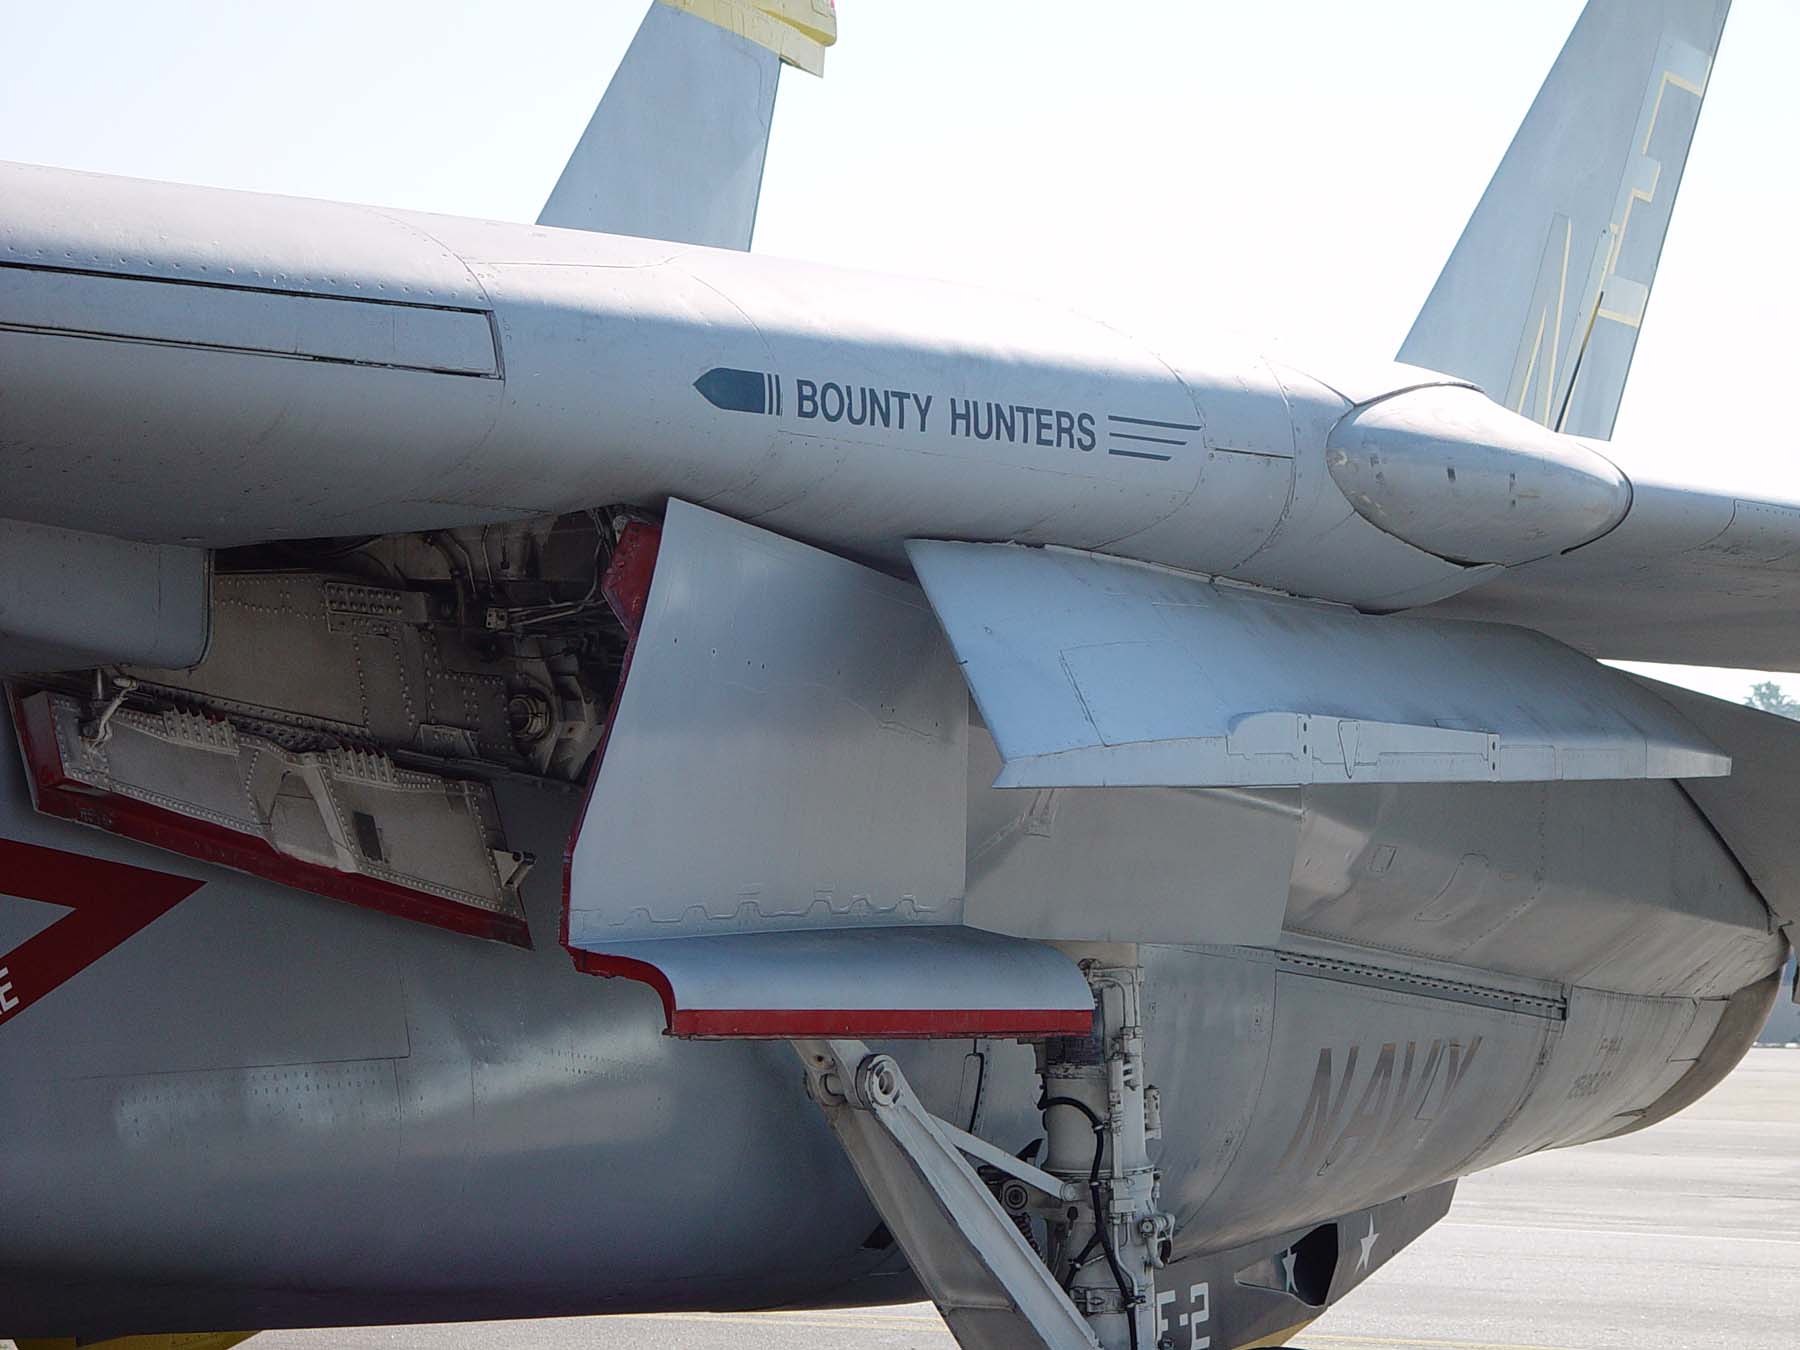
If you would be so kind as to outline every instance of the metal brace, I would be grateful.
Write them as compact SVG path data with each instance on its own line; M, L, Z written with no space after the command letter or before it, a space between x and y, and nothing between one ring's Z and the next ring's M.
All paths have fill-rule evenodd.
M919 1102L896 1061L856 1040L793 1041L807 1071L809 1095L820 1106L877 1209L964 1350L1156 1350L1156 1273L1172 1256L1176 1225L1159 1206L1160 1181L1147 1145L1161 1133L1160 1100L1146 1080L1144 1049L1144 975L1134 947L1108 947L1080 963L1095 996L1096 1014L1092 1035L1054 1037L1038 1048L1046 1147L1041 1168L933 1115ZM998 1201L970 1160L1010 1177ZM1025 1216L1033 1213L1046 1227L1047 1256L1038 1253Z
M895 1060L854 1040L794 1041L807 1072L809 1094L821 1108L878 1211L964 1350L1100 1350L1093 1330L964 1156L976 1157L1060 1202L1077 1188L933 1116L921 1105Z

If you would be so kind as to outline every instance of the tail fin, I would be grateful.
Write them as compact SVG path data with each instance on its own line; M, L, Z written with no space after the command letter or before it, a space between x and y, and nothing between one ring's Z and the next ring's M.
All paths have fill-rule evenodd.
M834 0L655 0L538 220L540 224L740 249L749 248L755 222L780 68L784 62L821 74L825 48L836 40Z
M1612 431L1731 0L1590 0L1402 348L1399 360L1472 380L1497 400L1553 429L1604 439Z

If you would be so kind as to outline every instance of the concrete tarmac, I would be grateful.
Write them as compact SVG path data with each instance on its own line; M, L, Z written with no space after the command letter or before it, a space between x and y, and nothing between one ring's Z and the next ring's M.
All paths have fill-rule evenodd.
M1800 1343L1800 1050L1757 1049L1720 1088L1685 1113L1650 1130L1609 1142L1541 1154L1463 1181L1449 1217L1291 1343L1306 1350L1791 1350ZM594 1318L496 1324L269 1333L251 1342L259 1350L806 1350L954 1350L954 1343L929 1304L864 1311Z

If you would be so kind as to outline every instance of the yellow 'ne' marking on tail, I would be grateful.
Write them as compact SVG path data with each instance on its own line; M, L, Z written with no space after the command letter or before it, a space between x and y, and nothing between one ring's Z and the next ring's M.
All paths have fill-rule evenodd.
M1646 132L1641 153L1648 155L1664 97L1670 85L1695 96L1703 98L1710 78L1711 63L1709 61L1707 73L1698 84L1671 70L1663 72L1649 126Z
M783 61L815 75L822 75L825 51L837 41L837 20L832 0L660 0L666 4L714 24L776 53Z
M1561 268L1555 326L1552 335L1552 346L1548 377L1546 384L1543 415L1540 421L1548 427L1552 412L1555 388L1558 376L1560 352L1560 335L1566 311L1567 285L1572 245L1573 220L1565 217L1565 238Z
M1523 415L1527 404L1531 398L1534 378L1543 344L1545 329L1548 322L1548 307L1540 312L1539 322L1526 372L1520 387L1519 399L1514 411Z

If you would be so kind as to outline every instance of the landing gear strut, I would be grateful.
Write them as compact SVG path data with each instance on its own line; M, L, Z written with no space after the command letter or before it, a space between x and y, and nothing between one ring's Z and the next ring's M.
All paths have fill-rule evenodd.
M884 1220L964 1350L1150 1350L1157 1345L1155 1275L1171 1254L1174 1222L1157 1208L1159 1180L1149 1159L1147 1143L1159 1133L1156 1093L1146 1082L1143 1058L1143 978L1133 950L1127 960L1094 959L1081 963L1096 997L1093 1034L1051 1039L1038 1049L1047 1147L1041 1169L926 1112L893 1059L851 1040L794 1041L808 1074L808 1086ZM1043 1257L1027 1235L1035 1229L1021 1218L1041 1222L1048 1239ZM982 1179L971 1159L1000 1179L994 1187Z

